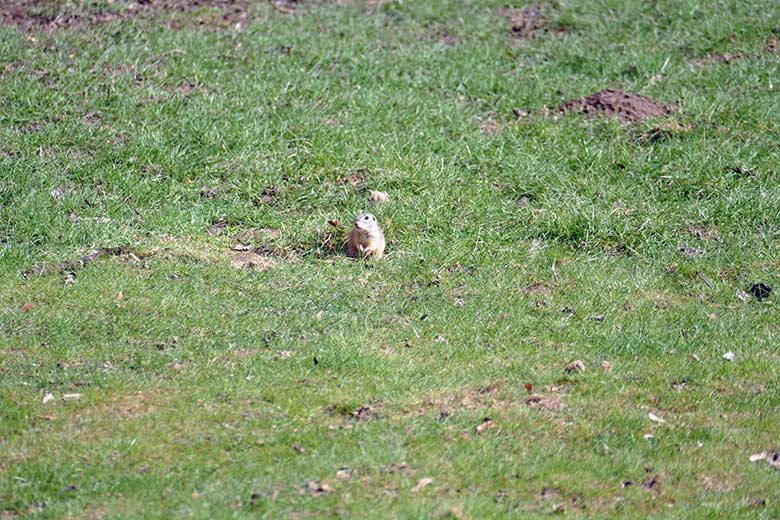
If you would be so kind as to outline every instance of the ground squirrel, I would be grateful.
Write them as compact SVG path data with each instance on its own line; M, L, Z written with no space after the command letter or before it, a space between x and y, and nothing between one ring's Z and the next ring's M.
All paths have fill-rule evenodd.
M354 223L354 227L349 231L347 239L347 255L351 257L360 257L367 258L372 256L378 259L382 258L385 247L385 240L383 232L380 227L375 216L369 213L362 213L356 216Z

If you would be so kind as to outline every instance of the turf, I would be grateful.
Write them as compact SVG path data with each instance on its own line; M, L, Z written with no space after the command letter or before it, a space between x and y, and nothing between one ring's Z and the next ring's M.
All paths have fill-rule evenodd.
M142 14L55 28L0 26L0 447L0 516L56 518L178 517L531 518L553 515L600 518L777 518L780 514L780 471L749 455L776 450L780 405L777 294L760 301L747 292L756 281L780 287L779 77L777 3L616 0L548 3L543 28L515 36L499 1L423 2L252 4L239 26L217 7ZM558 104L608 87L637 92L674 106L671 116L635 124L555 113ZM389 240L386 257L377 263L349 260L338 247L353 216L366 208L376 214ZM60 8L122 12L124 2L41 3L41 14ZM98 248L124 247L89 262L74 262ZM387 191L389 202L369 204L368 190ZM564 370L577 359L585 370Z

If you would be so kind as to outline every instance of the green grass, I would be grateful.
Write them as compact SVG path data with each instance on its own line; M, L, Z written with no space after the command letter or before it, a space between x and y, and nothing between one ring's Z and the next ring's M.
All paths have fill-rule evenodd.
M498 10L505 2L388 2L374 8L321 2L288 16L264 2L252 7L253 21L241 27L196 23L197 16L220 20L218 10L179 13L177 28L152 17L129 17L106 24L31 33L0 27L0 432L0 517L173 517L532 518L553 515L599 518L778 518L780 472L748 456L779 448L780 362L777 294L761 302L736 297L758 280L780 288L780 94L780 59L765 48L780 16L775 2L617 1L556 2L546 10L554 31L515 41ZM638 92L677 106L667 119L625 126L613 120L542 116L542 109L609 87ZM376 214L389 240L385 260L368 264L341 256L329 218L348 222L365 208ZM59 272L23 277L33 266L54 266L100 247L126 245L137 255L104 256L76 271L74 284ZM242 240L268 251L265 269L235 269L231 247ZM561 408L528 407L526 384ZM741 52L732 63L700 63L707 55ZM368 190L388 191L390 202L369 205ZM580 359L586 371L566 375L567 363ZM488 416L496 426L477 435L474 428ZM425 476L434 481L417 492L412 489ZM357 173L364 181L356 187L344 179ZM501 128L496 134L482 131L486 121ZM516 122L514 107L533 115ZM705 251L688 258L683 246ZM208 232L221 219L224 230Z

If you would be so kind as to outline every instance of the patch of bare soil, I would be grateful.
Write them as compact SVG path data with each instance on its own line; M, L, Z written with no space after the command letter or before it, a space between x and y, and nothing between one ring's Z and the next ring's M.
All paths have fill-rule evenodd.
M500 7L498 13L503 17L507 18L511 25L511 34L513 38L520 39L532 39L540 32L564 32L562 28L559 28L554 25L546 14L546 6L543 4L534 4L524 8L516 8Z
M561 104L558 108L558 113L579 113L589 117L607 116L616 117L623 122L634 123L648 118L666 116L671 112L671 107L663 103L642 95L615 89L607 89L582 98L569 100Z
M23 273L23 277L27 278L34 275L40 276L50 274L58 274L67 273L74 277L76 271L80 270L88 264L104 256L115 256L126 257L135 262L139 261L150 254L140 253L136 254L127 246L119 246L117 247L110 247L98 248L81 258L70 260L53 265L37 265L28 270Z
M500 133L502 129L502 125L496 118L497 115L495 113L491 113L483 117L477 119L480 130L487 135L494 135Z
M145 0L117 2L117 7L110 9L104 9L94 6L84 6L84 2L44 2L36 0L0 0L0 25L14 26L25 32L37 30L50 31L61 29L72 29L88 27L132 17L171 14L186 14L208 9L214 9L218 11L215 16L201 15L195 21L198 25L215 26L234 26L249 19L251 2L247 0ZM171 19L169 23L175 27L181 22ZM292 0L288 0L283 4L297 3Z
M737 61L743 58L743 56L739 51L733 54L729 53L719 54L711 54L699 59L694 62L696 65L703 66L710 65L718 63L722 63L729 64Z
M245 241L242 241L232 246L228 251L231 265L237 269L249 269L264 270L274 265L274 260L272 257L273 249L265 244L254 247ZM242 238L249 233L238 233Z

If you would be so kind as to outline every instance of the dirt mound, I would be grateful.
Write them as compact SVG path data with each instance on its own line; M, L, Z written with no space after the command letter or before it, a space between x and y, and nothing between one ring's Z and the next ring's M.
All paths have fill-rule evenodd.
M590 117L603 116L609 116L616 117L624 122L637 122L648 118L668 115L672 111L668 105L639 94L613 89L606 89L583 98L568 100L558 107L558 113L577 112Z

